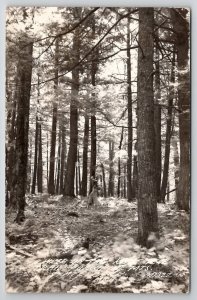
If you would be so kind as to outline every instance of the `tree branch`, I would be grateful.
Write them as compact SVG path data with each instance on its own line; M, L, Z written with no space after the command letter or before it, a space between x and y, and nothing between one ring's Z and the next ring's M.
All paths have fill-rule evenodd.
M124 15L113 24L107 31L99 41L86 53L82 59L66 72L57 76L52 77L42 82L39 83L42 84L43 84L54 80L58 78L62 77L67 74L71 72L74 69L80 65L101 43L105 38L118 23L123 19L127 17L132 12L130 12ZM37 83L33 83L32 85L37 85ZM137 10L132 11L134 12Z

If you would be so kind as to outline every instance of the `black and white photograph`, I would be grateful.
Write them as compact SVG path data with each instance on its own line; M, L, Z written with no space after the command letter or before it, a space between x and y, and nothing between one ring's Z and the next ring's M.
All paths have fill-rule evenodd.
M191 213L190 196L191 119L190 115L191 97L190 53L191 39L190 25L191 11L188 7L130 7L8 6L6 10L6 22L5 123L5 281L6 293L120 293L143 294L185 294L190 292Z

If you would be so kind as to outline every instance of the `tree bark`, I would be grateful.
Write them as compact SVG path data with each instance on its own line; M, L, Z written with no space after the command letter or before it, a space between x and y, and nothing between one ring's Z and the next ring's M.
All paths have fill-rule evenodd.
M180 158L179 181L177 195L177 203L178 209L189 211L190 201L190 84L189 61L189 24L186 17L188 12L188 9L174 9L172 13L174 29L176 33L175 37L176 39L177 58L178 70L178 92L179 110L181 111L179 115L179 126L180 148Z
M82 186L81 195L83 196L87 196L87 173L88 155L88 149L89 131L89 117L86 113L85 118L84 132L83 149L83 162L82 179Z
M12 190L13 188L13 184L11 183L15 182L16 173L14 167L15 154L15 150L16 124L16 118L17 102L16 100L18 96L18 76L16 76L16 85L15 89L14 98L12 101L12 110L8 109L7 126L8 136L8 140L6 150L6 206L14 207L17 203L13 203L17 200L12 197L14 194Z
M47 146L46 144L47 150L47 158L46 156L47 164L47 188L48 186L49 172L49 145L48 134L48 130L47 133Z
M64 117L62 113L62 118L61 135L61 139L62 137L61 144L61 164L60 168L61 166L60 175L60 194L63 194L64 186L64 175L66 171L65 169L66 153L66 131Z
M109 176L108 193L109 198L110 196L113 197L114 195L114 161L113 163L114 155L114 141L111 141L110 139L109 144Z
M32 136L29 135L28 151L28 159L27 174L26 192L28 194L32 193L31 192L31 183L32 177L31 179L32 171L32 166L31 168L32 162Z
M156 70L155 75L155 91L156 89L155 98L154 116L155 132L155 150L156 170L156 177L157 197L157 202L161 202L161 197L160 193L161 189L161 174L162 170L161 163L162 162L161 155L161 107L159 102L161 97L160 82L160 72L159 55L159 51L157 47L156 50L156 61L157 61L155 66Z
M75 183L76 181L75 185L76 195L80 194L79 193L78 179L78 166L76 161L76 165L75 169L76 167L75 178Z
M35 143L34 158L34 167L33 174L32 185L31 194L35 194L36 185L37 173L38 156L38 128L38 116L36 116L36 123L35 136L35 140L34 145Z
M95 93L92 93L92 98L91 125L91 151L90 170L90 186L89 193L91 193L93 185L94 179L95 181L96 167L96 157L97 153L96 144L96 121L95 108L96 106ZM91 82L93 87L97 86L96 85L96 80L97 64L96 59L97 59L96 55L96 51L93 51L92 54L91 76ZM95 37L95 20L93 16L92 23L92 38L94 41Z
M148 238L150 233L153 232L158 233L157 197L156 196L155 147L154 116L154 106L153 83L153 52L154 42L153 38L154 28L154 8L139 8L139 43L140 47L138 53L138 114L137 135L138 141L137 140L138 154L138 170L139 174L138 185L138 242L140 245L148 247Z
M37 183L38 193L42 193L43 191L43 168L42 163L43 165L42 158L42 130L41 123L39 123L38 126L38 159L37 176Z
M133 160L133 198L137 198L138 190L138 170L137 159L137 155L134 155Z
M171 73L170 84L171 82L169 93L168 107L167 116L166 135L165 142L165 150L164 159L163 174L161 187L161 191L160 202L163 203L165 202L166 191L167 187L168 179L169 168L170 148L170 144L172 132L172 109L174 97L174 93L175 73L175 53L173 53L173 57L172 64Z
M17 201L18 213L17 211L16 222L21 223L25 218L24 212L26 201L25 203L25 199L27 176L28 154L28 143L29 121L30 97L31 86L32 70L32 62L33 44L31 41L27 43L29 41L29 37L23 36L20 42L19 49L20 57L19 55L18 74L18 91L19 89L17 100L18 108L17 112L16 129L16 157L15 164L16 176L14 188L14 193Z
M131 62L130 43L130 16L128 17L127 26L127 87L128 107L128 152L127 171L127 193L128 201L131 202L132 200L132 141L133 137L132 120L132 99L131 80Z
M177 198L178 200L177 195L178 197L177 192L179 181L179 159L178 146L176 137L173 137L172 142L173 149L174 153L173 158L174 156L174 172L175 188L176 190L175 203L177 203Z
M79 68L75 67L72 72L71 96L70 111L70 143L67 160L67 167L65 179L64 195L66 196L73 197L75 196L74 191L75 169L75 164L77 160L77 156L78 134L78 103L79 81ZM74 33L73 42L73 63L76 64L78 63L80 58L80 54L79 50L80 50L79 28L77 28ZM74 9L77 15L81 9L82 8L74 8Z
M103 188L103 195L105 199L107 196L106 184L105 175L105 169L103 163L101 163L102 174Z
M127 176L126 172L127 168L126 167L126 163L124 166L124 175L123 188L123 197L126 198L127 197L126 188L126 176Z
M49 174L48 187L48 193L52 195L56 194L55 193L55 184L54 180L55 164L55 158L56 142L56 138L57 118L57 98L58 78L58 65L59 57L58 59L59 53L59 41L57 37L56 41L55 54L55 73L54 86L55 96L55 100L53 103L52 123L51 141L50 158Z
M119 199L120 196L120 191L121 175L121 163L120 156L119 154L118 161L118 182L117 195ZM122 127L120 142L119 147L119 151L120 151L122 147L123 135L124 131L124 127Z
M38 193L42 193L43 191L43 170L42 153L42 129L41 120L41 116L39 117L38 128L38 160L37 177L37 183ZM38 102L39 104L40 90L40 77L38 73Z
M78 158L77 162L78 168L78 175L79 189L79 195L81 195L81 173L80 162L79 149L78 152Z
M59 126L59 133L58 146L58 150L57 165L57 169L56 184L56 194L59 194L60 190L60 181L61 165L61 140L62 130L61 130L62 128L60 120L59 123L60 121Z

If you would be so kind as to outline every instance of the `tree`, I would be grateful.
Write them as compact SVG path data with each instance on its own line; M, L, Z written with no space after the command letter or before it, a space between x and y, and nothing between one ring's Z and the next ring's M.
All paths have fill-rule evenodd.
M24 34L21 38L19 44L19 60L17 73L18 75L18 82L17 105L16 133L16 153L15 166L14 166L16 173L15 182L12 182L13 186L13 191L17 204L18 210L16 218L16 222L18 223L22 222L25 218L24 212L26 201L25 203L25 199L27 176L28 154L28 143L29 121L30 94L31 88L32 68L32 64L33 42L29 37Z
M117 196L120 197L120 192L121 176L121 163L120 156L119 154L118 161L118 185L117 192ZM121 134L119 148L118 146L119 151L121 150L122 146L123 139L124 127L122 127L122 129Z
M126 169L126 163L124 166L124 171L123 186L123 197L126 198L127 197L126 188L126 178L127 174Z
M43 191L43 169L42 152L42 131L41 120L38 125L38 160L37 177L37 181L38 193L42 193Z
M60 174L60 194L63 194L64 186L65 167L66 157L66 131L65 124L64 115L62 112L61 134L61 162L60 169L61 167Z
M41 192L42 190L42 146L41 127L41 122L38 117L38 109L36 112L36 123L35 136L35 140L34 145L35 143L34 158L34 165L33 176L31 193L34 194L35 194L36 185L36 181L37 179L38 192ZM38 75L37 94L37 105L39 104L40 90L39 81L40 81L39 77L39 73Z
M18 77L17 75L15 79L16 83L15 90L13 99L9 99L12 97L7 97L7 104L10 105L11 103L11 108L8 108L7 125L7 131L8 138L6 150L6 206L11 206L11 207L15 205L14 200L12 197L13 196L12 187L12 183L15 182L15 178L16 174L15 170L13 170L15 157L15 147L16 127L15 129L16 121L16 115L17 103L16 98L17 100L18 86ZM8 90L6 90L6 94L10 94ZM7 85L9 83L6 83L6 87Z
M61 121L59 121L59 132L58 143L57 164L56 182L56 194L59 194L60 188L60 182L61 166L61 137L62 133L61 128L62 130L61 125Z
M82 177L82 185L81 194L82 196L86 196L87 194L87 173L88 155L88 149L89 131L89 117L86 113L85 115L84 133L83 144L83 160Z
M131 200L132 202L132 141L133 137L132 120L132 100L131 81L131 62L130 43L130 19L128 16L127 27L127 87L128 107L128 152L127 171L127 195L129 203Z
M165 202L165 198L168 180L169 165L170 151L170 144L172 132L172 109L174 97L174 93L175 73L175 53L173 53L172 65L171 70L171 75L170 82L171 84L169 88L169 97L168 101L167 118L166 132L165 143L164 165L163 170L163 175L161 189L161 196L160 194L161 200L159 200L163 203Z
M107 196L106 184L105 175L105 169L103 163L101 163L102 175L103 189L103 195L105 199Z
M153 85L153 51L154 43L153 39L154 27L154 8L139 8L139 43L140 47L138 53L138 110L137 131L138 145L137 143L138 157L138 232L138 243L143 246L148 246L148 237L151 232L158 233L158 225L157 204L155 174L156 176L155 167L155 143L154 120L154 108Z
M48 193L52 195L56 194L55 193L55 184L54 180L55 164L55 158L56 142L56 138L57 118L57 98L58 92L57 94L58 82L58 71L59 51L59 39L56 39L55 50L55 76L54 83L55 97L55 101L53 101L52 123L51 138L50 160L49 172L48 189Z
M71 95L70 112L70 143L67 160L67 167L65 179L64 195L66 196L75 197L74 190L75 168L75 166L77 159L78 132L78 104L79 80L79 66L76 66L72 71ZM80 59L80 43L79 28L76 28L73 38L73 63L74 65L78 63ZM74 8L73 11L76 19L80 17L81 8Z
M174 136L172 139L172 144L174 152L173 158L174 160L174 174L175 186L176 192L175 201L177 204L177 192L179 180L179 158L178 147L177 138Z
M155 101L154 114L155 134L155 150L156 170L156 177L157 197L157 202L161 202L161 160L162 162L161 155L161 107L159 102L161 98L160 76L160 68L159 55L159 51L157 47L156 49L156 53L155 58L156 56L155 71Z
M81 195L81 174L80 159L80 154L78 149L77 163L78 175L79 189L79 195Z
M189 62L189 25L187 17L188 9L181 8L171 10L173 25L175 32L175 45L177 52L178 78L178 91L179 111L180 109L179 118L179 127L180 149L180 159L179 180L177 196L177 204L178 208L189 212L190 194L190 85Z
M113 197L114 195L114 161L113 163L114 155L114 142L113 140L109 140L109 176L108 193L109 198L110 196Z
M137 159L137 155L134 155L133 160L133 198L136 198L138 193L138 170Z
M36 184L37 174L38 158L38 116L36 116L36 123L35 136L35 140L34 145L35 143L34 158L34 164L33 175L32 186L31 193L34 194L35 194Z
M91 152L90 171L90 185L89 194L92 190L93 184L93 180L91 179L95 179L96 171L96 114L95 110L96 106L95 94L93 91L92 96L92 100L91 119ZM96 86L96 82L97 62L97 51L92 51L92 55L91 74L91 83L94 88ZM94 41L95 37L95 19L93 14L92 23L92 38Z

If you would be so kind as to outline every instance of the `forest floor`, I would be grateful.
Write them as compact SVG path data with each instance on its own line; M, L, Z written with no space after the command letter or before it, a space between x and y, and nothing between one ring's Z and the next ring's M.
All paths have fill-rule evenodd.
M50 197L46 194L27 197L26 218L25 222L21 225L14 223L15 213L6 212L6 291L11 293L18 292L53 292L76 293L80 292L91 293L95 292L164 293L188 293L189 286L189 215L182 211L176 211L173 205L167 204L158 204L160 231L160 240L153 239L153 247L149 249L138 246L135 241L137 236L137 207L136 202L129 203L125 200L116 198L99 199L100 205L96 208L87 209L85 200L77 199L70 201L61 197Z

